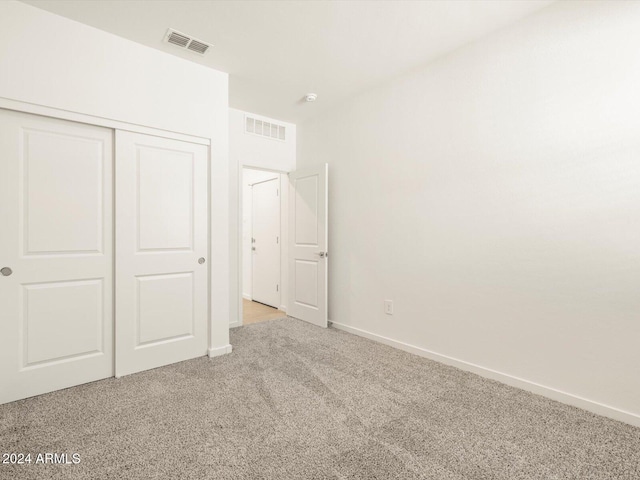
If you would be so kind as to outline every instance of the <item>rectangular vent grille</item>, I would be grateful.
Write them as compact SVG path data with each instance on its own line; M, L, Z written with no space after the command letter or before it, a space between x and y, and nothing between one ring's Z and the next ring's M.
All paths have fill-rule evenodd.
M204 55L212 45L210 45L179 32L169 28L164 38L166 42L199 54Z
M248 133L265 137L277 140L286 141L286 126L280 125L274 123L256 119L248 116L245 116L245 132Z
M204 54L208 50L209 46L207 44L200 42L196 40L191 40L191 41L187 47L188 49L197 53Z
M167 41L172 44L182 47L186 47L189 43L190 42L190 38L175 32L170 32Z

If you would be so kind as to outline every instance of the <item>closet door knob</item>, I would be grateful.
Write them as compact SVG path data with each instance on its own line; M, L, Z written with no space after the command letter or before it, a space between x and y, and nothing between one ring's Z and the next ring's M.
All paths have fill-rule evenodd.
M205 263L205 259L204 257L200 257L198 260L199 265L200 264L204 264Z
M7 267L4 267L0 269L0 274L2 274L4 276L10 276L13 272L11 268Z

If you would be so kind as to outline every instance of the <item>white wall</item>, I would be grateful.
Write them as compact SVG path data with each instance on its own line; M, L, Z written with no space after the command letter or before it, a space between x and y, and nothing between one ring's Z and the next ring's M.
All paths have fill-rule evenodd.
M617 418L640 425L640 61L640 2L559 2L510 27L455 52L414 73L370 91L318 119L299 125L298 167L330 162L330 319L354 331L429 356ZM383 299L395 301L395 315L383 314Z
M231 271L232 298L231 305L230 326L241 325L242 306L241 297L245 290L243 277L247 262L242 260L243 254L239 246L243 235L243 213L239 208L247 202L242 202L243 192L240 186L243 166L286 172L294 171L296 167L296 125L278 120L234 109L229 109L229 153L231 164L231 186L230 196L231 208L229 224L232 234L230 253L234 266ZM286 142L245 133L245 118L247 114L255 118L286 126ZM288 272L286 267L287 249L286 239L288 224L288 217L284 206L281 220L282 237L281 266L281 291L286 293ZM282 203L288 198L288 179L285 174L281 179L282 189ZM286 310L285 294L283 292L281 309Z
M0 101L17 102L132 124L210 139L212 166L212 236L211 280L212 301L211 347L215 348L227 345L230 294L229 213L228 94L228 75L178 58L19 2L0 2Z
M295 170L296 166L296 125L278 120L234 109L229 109L230 154L238 165L288 172ZM245 132L245 114L260 120L277 123L286 127L286 140L282 141L251 134Z
M0 96L12 99L146 126L210 138L216 125L211 108L226 109L228 105L225 95L228 75L141 45L94 28L19 2L0 2L0 71Z

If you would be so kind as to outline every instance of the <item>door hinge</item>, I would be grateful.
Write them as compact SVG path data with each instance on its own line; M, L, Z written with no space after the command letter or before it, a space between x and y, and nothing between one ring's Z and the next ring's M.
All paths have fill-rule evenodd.
M277 236L276 239L276 243L279 244L279 236Z
M277 283L276 287L276 291L279 292L279 286Z
M276 192L276 196L279 196L279 189L277 189Z

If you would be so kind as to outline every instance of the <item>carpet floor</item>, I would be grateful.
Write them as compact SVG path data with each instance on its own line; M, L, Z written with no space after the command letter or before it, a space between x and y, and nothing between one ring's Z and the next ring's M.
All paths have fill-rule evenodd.
M79 465L0 465L0 479L281 479L546 479L640 479L640 429L602 417L334 329L324 330L290 318L241 327L230 332L234 353L213 359L201 358L121 378L104 380L0 406L0 452L45 453L79 453Z

